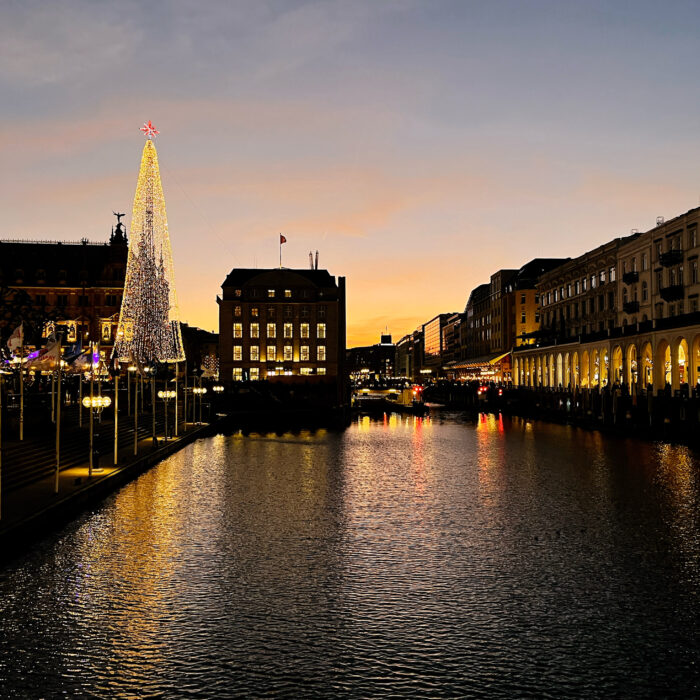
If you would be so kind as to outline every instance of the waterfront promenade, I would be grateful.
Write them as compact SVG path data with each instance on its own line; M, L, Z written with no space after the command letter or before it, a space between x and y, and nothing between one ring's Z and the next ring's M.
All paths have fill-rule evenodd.
M91 478L89 474L89 450L84 429L68 428L63 450L66 466L60 470L57 493L55 487L55 462L51 457L46 440L35 439L24 443L14 442L4 452L15 460L5 465L11 490L4 491L2 497L2 516L0 520L0 562L26 548L33 541L51 532L55 527L68 521L83 509L93 505L128 481L198 437L208 435L214 422L192 423L180 423L178 436L164 440L164 423L161 416L156 421L156 444L151 434L152 424L151 415L143 414L138 434L136 456L134 452L133 423L120 416L121 426L117 465L114 464L113 441L114 426L111 420L96 426L101 436L96 463Z

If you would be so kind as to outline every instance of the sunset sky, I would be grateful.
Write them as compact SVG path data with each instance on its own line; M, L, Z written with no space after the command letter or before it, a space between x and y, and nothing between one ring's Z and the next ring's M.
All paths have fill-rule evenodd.
M536 256L575 256L596 245L698 206L700 199L700 5L696 2L627 2L387 0L310 2L171 0L167 2L0 1L0 238L107 240L117 209L126 212L128 228L143 142L140 126L149 118L162 133L156 141L166 199L182 320L212 330L219 326L215 298L232 267L270 267L278 264L278 232L285 234L284 266L307 267L309 250L320 250L320 266L348 279L348 345L373 343L386 326L396 339L441 312L463 310L470 290L501 267L518 267Z

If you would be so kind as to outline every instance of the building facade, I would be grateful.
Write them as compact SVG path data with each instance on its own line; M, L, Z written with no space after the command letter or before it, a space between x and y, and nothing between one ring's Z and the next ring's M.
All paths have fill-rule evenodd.
M62 331L65 343L99 341L105 355L109 358L115 339L123 291L128 249L126 237L121 224L112 234L109 243L92 243L85 239L79 242L1 240L0 248L0 338L6 338L21 321L25 326L25 338L28 344L39 345L52 331Z
M631 239L615 239L609 242L566 262L543 274L536 285L541 308L541 337L543 341L570 340L578 336L613 329L617 324L619 310L617 265L620 247Z
M348 349L346 354L347 370L352 378L364 374L379 380L386 377L393 377L396 352L396 347L392 341L391 335L382 333L379 343L369 346L363 346Z
M233 269L222 285L222 297L217 299L219 306L219 349L220 377L222 381L324 381L343 377L346 351L345 277L334 278L326 270L274 269Z

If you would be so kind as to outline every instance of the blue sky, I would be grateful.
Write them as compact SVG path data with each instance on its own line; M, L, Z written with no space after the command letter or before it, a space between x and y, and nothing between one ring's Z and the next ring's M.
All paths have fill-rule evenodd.
M348 278L349 343L373 342L386 325L398 337L439 312L463 309L470 290L500 267L517 267L536 256L572 256L612 238L652 226L659 215L670 217L700 204L697 136L700 117L698 82L700 5L688 2L402 2L95 2L0 2L0 185L1 237L99 239L110 233L112 209L130 212L142 145L141 124L150 118L161 131L157 144L168 210L182 320L216 329L218 287L232 266L275 266L278 231L286 233L285 265L304 267L310 250L320 249L321 265Z

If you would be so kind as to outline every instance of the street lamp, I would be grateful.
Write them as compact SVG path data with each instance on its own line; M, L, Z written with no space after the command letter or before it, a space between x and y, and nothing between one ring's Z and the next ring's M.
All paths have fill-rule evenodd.
M131 416L131 392L132 376L138 369L137 365L131 364L127 368L127 387L128 391L127 395L128 407L128 415Z
M157 394L158 398L162 399L164 403L165 419L165 440L167 443L168 437L168 401L176 397L176 392L173 390L160 390Z
M212 387L212 390L217 393L220 393L224 391L224 387L221 385L216 385Z
M199 425L203 424L202 423L202 401L203 395L207 393L207 388L199 387L195 387L193 390L193 394L199 396Z
M82 404L85 408L90 409L90 442L89 465L89 471L88 476L92 478L93 466L94 444L94 415L100 415L103 409L111 406L111 400L110 396L93 395L83 397Z

